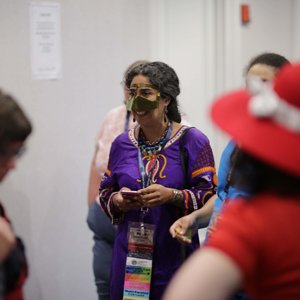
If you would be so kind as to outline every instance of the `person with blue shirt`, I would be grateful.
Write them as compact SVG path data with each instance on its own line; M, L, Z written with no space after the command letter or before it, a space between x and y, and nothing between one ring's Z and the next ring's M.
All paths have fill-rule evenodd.
M207 232L207 237L211 233L225 203L240 196L246 197L248 193L231 185L231 178L230 162L232 158L234 160L234 153L236 146L233 141L229 141L221 156L218 173L218 179L217 196L214 195L202 208L192 213L177 220L170 228L170 234L179 241L185 243L191 243L190 237L191 231L195 231L207 223L207 219L210 219ZM245 77L250 76L258 77L261 81L265 82L273 80L278 70L286 64L291 64L286 58L279 54L266 52L252 58L245 70ZM247 85L247 79L246 81L246 87Z
M300 234L300 158L299 154L300 142L300 62L281 68L271 83L263 83L256 78L249 80L250 89L238 89L219 96L211 107L211 117L217 126L230 135L239 147L234 153L231 184L249 192L247 199L240 197L226 204L213 232L202 249L194 252L172 279L162 300L186 300L205 299L216 300L227 299L240 288L244 289L253 300L265 300L300 299L300 242L297 238Z
M248 197L249 193L245 190L239 188L232 185L232 171L234 164L235 156L239 148L231 139L225 148L221 156L218 173L218 179L217 196L213 196L203 208L179 219L170 227L170 232L173 238L177 238L180 242L187 243L191 242L190 238L191 232L197 230L204 225L208 217L211 214L206 236L206 241L212 233L218 220L227 201L231 201L240 197ZM253 58L250 62L246 69L246 77L257 77L263 82L272 81L280 68L286 64L290 64L286 58L276 53L263 53ZM231 297L231 300L247 300L250 298L243 292L238 292ZM251 89L248 85L246 79L246 88Z

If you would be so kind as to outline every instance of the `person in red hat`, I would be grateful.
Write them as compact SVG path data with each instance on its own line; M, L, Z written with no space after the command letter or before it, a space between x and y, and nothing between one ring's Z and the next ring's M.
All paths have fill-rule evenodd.
M254 78L248 80L249 90L239 90L221 96L212 107L212 118L217 125L230 135L239 146L232 171L232 184L248 191L252 196L246 199L241 198L226 205L213 233L204 248L194 253L173 278L164 296L163 300L228 299L237 289L244 288L253 300L300 299L300 224L300 84L300 63L287 65L279 71L273 83L265 83Z
M217 195L216 199L211 199L200 209L177 220L170 228L170 234L181 242L186 243L190 243L190 231L196 230L201 227L202 224L207 224L207 218L210 217L209 224L207 231L207 237L214 229L214 227L222 211L223 207L228 201L233 200L239 197L248 197L248 192L233 186L230 183L231 170L230 165L231 156L235 155L236 144L231 139L222 153L219 165L218 174L218 178ZM290 63L285 57L279 54L271 52L264 52L252 58L245 69L245 77L254 76L258 77L262 82L269 82L273 80L279 70L285 65ZM247 299L239 295L233 299L238 300Z

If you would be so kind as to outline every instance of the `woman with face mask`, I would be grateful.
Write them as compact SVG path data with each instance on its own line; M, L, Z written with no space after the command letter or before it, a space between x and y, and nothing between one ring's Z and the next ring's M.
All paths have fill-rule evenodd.
M127 299L138 297L145 299L161 299L166 286L175 272L179 267L186 255L188 255L199 245L197 236L193 236L193 241L191 245L183 247L168 234L169 227L180 216L198 209L215 193L216 179L213 155L208 139L201 131L181 124L181 116L179 111L177 97L180 92L178 77L173 69L164 63L160 62L153 62L137 66L128 75L126 85L130 87L130 97L127 107L132 113L137 126L116 138L112 145L107 169L100 187L99 203L114 224L118 224L118 228L115 241L112 264L110 298L114 300Z

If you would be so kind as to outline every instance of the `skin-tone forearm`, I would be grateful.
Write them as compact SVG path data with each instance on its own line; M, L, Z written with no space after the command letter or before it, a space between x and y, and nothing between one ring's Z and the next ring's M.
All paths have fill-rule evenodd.
M209 219L213 211L214 203L217 196L213 195L205 204L203 207L179 219L173 223L169 230L172 237L177 239L180 242L190 244L191 242L191 232L198 230L198 224L204 221L208 222Z
M194 214L195 212L195 216L197 223L197 228L199 224L200 223L205 220L209 221L213 211L215 201L217 197L217 195L215 194L209 198L207 202L203 205L203 207L193 212Z
M205 248L202 250L195 251L192 255L177 272L171 281L162 300L196 300L200 299L211 300L217 300L228 299L240 286L242 282L242 272L231 258L219 250L211 248Z
M91 163L89 179L88 190L88 206L90 207L95 201L99 194L99 187L102 176L97 169L95 163L96 155L96 151L95 153Z
M10 250L14 247L15 243L15 236L9 224L4 218L0 217L0 262L2 262L6 257L9 253Z
M201 208L192 212L191 214L193 214L196 222L197 222L204 218L210 218L211 215L213 211L214 204L216 197L216 195L212 195L208 200Z

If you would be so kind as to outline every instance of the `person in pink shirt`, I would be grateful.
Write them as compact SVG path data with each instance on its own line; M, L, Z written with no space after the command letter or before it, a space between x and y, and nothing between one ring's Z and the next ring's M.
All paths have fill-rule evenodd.
M108 113L103 121L97 138L95 151L92 160L90 168L90 173L88 191L88 203L89 209L87 221L89 227L92 231L94 235L93 258L93 269L98 296L98 300L109 300L109 282L111 263L111 258L115 235L115 228L111 223L109 219L103 212L95 201L99 194L99 188L100 182L107 166L111 144L116 137L123 132L135 126L130 112L126 108L126 102L129 96L129 90L125 83L127 75L134 67L147 62L146 60L139 60L132 63L125 71L123 81L121 82L124 94L124 103L108 112Z

